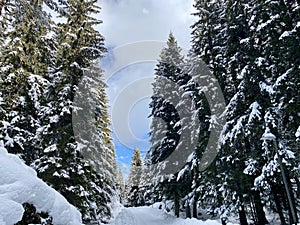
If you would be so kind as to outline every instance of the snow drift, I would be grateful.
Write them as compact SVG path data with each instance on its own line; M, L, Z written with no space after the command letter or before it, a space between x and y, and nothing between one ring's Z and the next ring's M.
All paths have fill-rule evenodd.
M24 203L29 203L34 205L38 212L47 212L53 219L53 223L56 225L81 225L82 223L80 212L72 205L60 194L37 177L36 172L31 168L25 165L21 159L18 156L8 153L4 146L2 141L0 141L0 225L12 225L21 220L24 212L22 205Z

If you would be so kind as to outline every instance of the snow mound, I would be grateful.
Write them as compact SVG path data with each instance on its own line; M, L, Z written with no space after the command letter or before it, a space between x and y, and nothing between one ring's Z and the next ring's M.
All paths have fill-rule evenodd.
M8 153L3 144L3 141L0 141L0 225L12 225L21 220L24 212L22 205L24 203L29 203L34 205L38 212L47 212L53 219L53 223L56 225L82 225L81 215L79 211L73 206L60 194L37 177L36 172L31 168L25 165L21 159L18 156Z

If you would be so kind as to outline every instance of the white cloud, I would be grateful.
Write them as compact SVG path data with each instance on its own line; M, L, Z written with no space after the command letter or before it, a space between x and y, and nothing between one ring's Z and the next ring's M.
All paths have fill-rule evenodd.
M120 162L119 167L121 170L123 174L124 181L127 182L130 171L130 165L129 165L125 163L121 163Z
M184 49L188 49L190 45L190 26L194 23L194 18L191 14L193 7L193 0L103 0L99 3L102 8L100 16L103 22L98 29L103 36L104 34L106 46L110 48L114 48L134 42L140 42L148 40L166 42L170 31L172 31L177 40L179 45ZM119 52L102 61L102 66L110 77L107 81L108 85L107 90L112 108L117 97L124 94L123 90L131 84L144 77L153 77L154 69L153 63L146 62L138 64L132 65L116 73L112 73L117 67L135 59L143 59L145 55L151 58L158 56L155 46L160 46L158 43L153 46L149 43L141 46L134 50L130 50L130 47L126 48L120 48L125 52ZM141 138L145 137L148 132L149 126L149 109L147 109L145 103L140 103L127 112L123 110L134 99L125 99L120 104L119 109L119 116L113 118L114 122L121 121L121 126L119 130L123 139L126 139L126 146L133 149L136 145L142 151L147 150L149 144L144 141L140 141L132 136L132 133L137 137ZM128 123L124 123L124 114L128 115ZM125 144L122 139L117 143ZM134 90L138 96L138 87ZM128 128L133 132L128 134ZM136 98L137 100L141 102L141 98ZM117 151L121 147L116 146ZM117 137L115 133L114 139Z
M116 1L104 0L98 4L100 4L102 8L101 14L100 16L103 21L99 29L106 39L106 44L109 46L117 46L131 42L150 40L155 40L166 41L167 38L170 31L172 31L178 40L178 42L184 47L189 47L190 31L190 27L193 23L194 17L190 15L192 11L193 0L125 0Z

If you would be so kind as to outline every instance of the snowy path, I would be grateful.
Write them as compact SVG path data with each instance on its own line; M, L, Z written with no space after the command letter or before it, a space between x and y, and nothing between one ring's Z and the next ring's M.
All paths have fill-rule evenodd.
M119 214L117 216L110 224L111 225L172 225L220 225L220 223L216 221L209 220L204 222L199 220L193 219L186 219L176 218L172 216L166 214L162 212L162 211L155 208L149 207L135 207L131 208L123 208Z

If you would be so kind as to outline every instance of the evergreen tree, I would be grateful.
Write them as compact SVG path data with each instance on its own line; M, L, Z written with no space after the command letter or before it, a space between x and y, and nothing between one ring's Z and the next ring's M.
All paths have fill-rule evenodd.
M281 112L282 99L273 96L281 96L284 92L277 90L278 77L284 77L292 71L294 63L290 64L288 58L280 54L294 55L284 43L277 41L289 37L288 32L284 34L284 27L289 27L291 36L296 33L296 25L298 18L290 13L295 11L294 7L298 8L296 3L248 1L244 2L225 1L215 12L221 12L216 16L210 14L208 10L218 2L209 2L198 1L198 5L200 21L209 23L204 26L198 21L194 26L193 51L204 59L209 65L223 88L228 105L226 110L227 122L224 131L224 143L215 163L207 170L200 173L195 186L202 190L200 198L205 200L210 199L209 204L214 210L218 209L225 217L227 212L233 209L238 211L241 224L248 224L246 216L250 214L249 205L253 205L256 211L252 218L256 224L266 224L266 220L261 197L263 193L267 201L274 201L281 217L281 201L285 198L279 195L285 191L274 188L278 180L278 172L275 168L276 160L270 160L270 147L265 144L261 146L260 138L268 124L274 128L284 127L281 121L285 120ZM281 148L284 153L284 158L289 164L291 172L297 163L291 147L286 145L288 139L284 137L286 133L295 141L296 124L291 132L279 132L284 134L279 141ZM211 27L221 27L226 31L221 38ZM218 58L226 65L224 70L220 70L213 57ZM298 82L290 76L292 81L286 88L292 88ZM223 54L213 55L214 49L222 49ZM210 192L216 194L209 198L205 190L214 189ZM299 41L294 37L295 43L289 42L293 47ZM273 193L274 200L269 198L267 193ZM226 41L226 45L222 44L222 37ZM226 76L221 76L223 71ZM277 74L283 74L283 76L277 76ZM204 177L204 183L200 182Z
M139 206L144 204L143 201L140 190L141 184L141 179L143 170L143 166L141 157L140 152L138 148L135 148L133 153L131 167L129 176L128 181L127 190L128 188L127 194L128 202L129 202L131 206Z
M155 186L152 178L154 177L153 164L152 166L150 152L148 149L143 160L143 168L140 185L140 191L145 204L146 205L150 205L154 203L155 201L155 199L153 199L154 191Z
M185 196L189 188L191 180L187 178L191 175L188 173L177 178L179 172L185 165L181 163L187 160L191 140L190 135L186 133L191 130L190 123L184 118L180 118L180 115L190 114L189 109L184 102L180 101L181 97L181 92L180 88L186 84L190 78L184 69L184 60L181 54L181 50L176 41L172 33L170 33L167 45L162 51L156 67L155 78L153 85L154 94L150 104L152 121L151 125L150 136L151 147L149 151L149 156L151 159L151 166L149 167L152 172L152 184L147 184L149 189L145 192L149 199L157 201L166 198L174 201L174 207L175 215L179 216L180 199Z
M241 224L247 224L247 222L244 205L245 200L245 196L249 195L251 199L254 199L258 220L261 225L266 222L259 194L258 192L250 192L254 182L254 177L246 176L241 169L248 158L251 150L257 148L260 144L259 140L263 130L254 130L252 136L248 131L258 124L257 120L261 119L260 115L257 94L260 88L256 85L262 77L257 74L255 76L249 72L251 67L249 64L255 60L254 52L251 48L251 39L249 38L248 15L248 4L243 2L225 1L199 1L195 4L199 12L195 14L200 17L193 27L193 52L200 57L208 64L221 86L228 104L226 113L228 121L225 127L225 142L215 162L205 171L200 173L195 186L196 190L202 189L201 193L194 191L198 196L200 193L201 202L211 209L212 213L219 212L225 219L228 213L233 209L239 212L240 220ZM203 147L206 146L209 135L209 122L202 119L210 116L209 108L204 95L196 91L196 97L198 104L200 125L201 129L199 139L199 147L196 152L198 157L202 158ZM253 93L254 86L258 89ZM254 140L249 142L249 136ZM196 86L191 83L191 87ZM204 26L202 22L206 23Z
M297 129L297 119L296 112L299 111L297 107L299 100L299 92L296 87L299 82L298 74L299 60L297 60L299 39L297 22L299 24L299 3L295 1L289 2L270 2L256 1L257 6L252 13L252 26L253 36L256 41L255 47L259 53L255 65L255 69L261 71L264 77L264 81L260 83L261 92L265 94L270 99L270 103L264 107L264 121L266 129L270 129L276 136L282 159L287 162L284 166L286 167L285 172L288 178L289 187L293 203L293 208L296 209L295 195L298 188L291 187L299 187L299 180L295 169L299 163L297 160L297 147L295 133ZM262 149L265 157L259 161L261 166L260 175L256 180L256 184L263 193L265 198L269 200L270 194L272 193L272 200L276 206L282 224L293 222L291 212L285 199L287 199L283 186L278 186L282 179L280 174L279 161L277 154L273 154L275 146L263 143ZM289 211L288 222L283 210Z
M179 120L179 116L176 110L174 105L167 99L163 99L163 94L169 91L171 93L175 86L168 88L172 90L166 90L167 88L164 81L164 77L168 79L175 84L177 82L180 68L183 62L183 58L180 54L181 50L176 41L172 33L170 33L169 38L167 42L167 47L162 50L159 61L156 67L155 71L155 80L153 86L154 95L150 104L150 108L152 108L151 117L153 117L151 126L150 135L150 141L152 145L150 150L153 163L157 163L162 161L168 157L176 147L178 143L179 139L178 131L180 128L177 123Z
M41 119L41 115L46 108L44 105L49 83L48 76L48 68L54 67L51 58L53 54L51 42L51 20L42 9L41 4L36 2L29 2L33 7L24 7L24 14L19 14L18 10L13 7L4 15L4 20L11 21L2 28L3 45L1 47L1 65L2 69L0 86L3 100L3 107L7 113L2 123L1 132L9 152L19 154L29 166L38 156L41 150L39 132L42 128ZM39 19L36 14L45 16L43 21Z
M40 177L61 193L73 204L80 209L83 215L84 221L107 221L110 216L110 204L115 188L114 184L116 164L114 148L110 134L105 91L105 86L102 80L94 77L101 77L102 71L94 66L94 61L103 55L104 50L103 45L103 37L92 27L102 22L95 19L89 15L99 11L94 1L63 2L64 8L61 12L67 18L66 22L57 25L53 24L47 14L42 11L41 2L25 2L19 6L8 11L3 15L3 19L6 23L1 32L1 77L0 81L1 93L1 113L3 113L0 135L10 152L18 154L36 169ZM74 133L73 129L75 125L72 120L72 114L76 114L75 94L80 95L79 84L86 73L94 74L88 85L93 86L93 93L89 101L93 99L95 110L88 125L95 127L89 138L97 137L83 149L84 135L77 137ZM84 151L91 152L99 158L92 157L88 160L83 157ZM20 14L20 7L24 10ZM99 167L105 169L99 171Z
M123 174L120 168L118 168L117 171L116 184L116 188L118 193L117 193L120 198L120 202L123 203L125 199L126 196L124 195L126 194L125 191L126 191L125 188L125 183L124 179Z
M51 107L45 116L43 123L50 125L44 133L44 141L45 149L42 157L35 161L35 167L43 179L53 185L55 189L60 191L69 201L80 209L85 221L107 221L111 215L109 203L114 192L115 160L114 149L110 135L105 93L105 86L101 80L101 70L94 66L95 60L103 54L103 37L92 27L102 22L92 18L89 14L99 12L94 1L64 2L65 9L68 13L66 22L58 25L55 30L57 43L56 60L56 69L52 71L50 78L49 96L48 103ZM85 117L81 119L88 119L81 129L83 130L82 136L74 134L74 130L78 125L72 116L80 114L74 104L76 94L80 97L87 97L87 104L94 103L95 113L90 117ZM88 96L84 95L86 90L92 91ZM86 127L88 132L84 133ZM84 88L94 88L89 90ZM95 128L90 131L90 127Z

